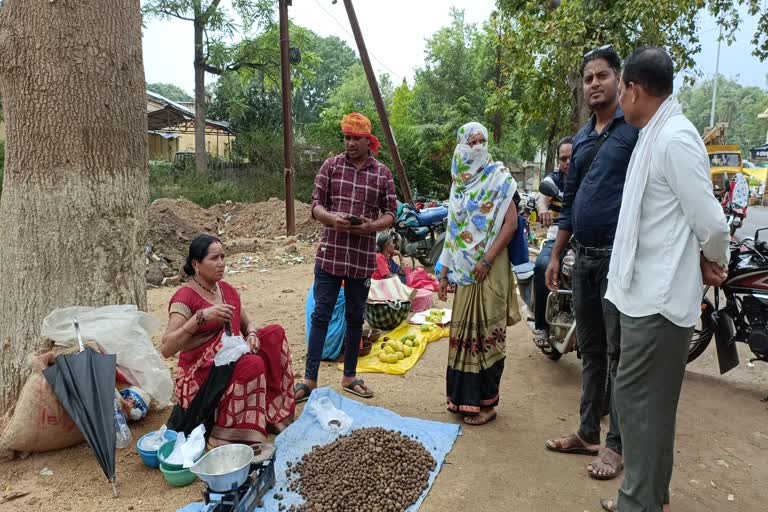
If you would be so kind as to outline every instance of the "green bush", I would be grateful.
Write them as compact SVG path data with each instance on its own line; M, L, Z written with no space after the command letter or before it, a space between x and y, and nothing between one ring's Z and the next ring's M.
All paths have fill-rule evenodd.
M206 176L198 175L193 167L178 168L169 162L157 161L149 161L150 201L160 198L185 198L205 208L228 201L237 202L261 202L273 197L284 199L284 177L282 172L261 169L248 165L243 165L219 168L212 168ZM309 203L314 186L314 177L318 167L304 166L296 170L294 178L295 199Z

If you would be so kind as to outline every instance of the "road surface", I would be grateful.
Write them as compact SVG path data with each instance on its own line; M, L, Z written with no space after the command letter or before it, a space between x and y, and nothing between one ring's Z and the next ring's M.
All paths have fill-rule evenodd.
M768 207L751 206L747 210L747 217L742 228L737 232L741 236L754 236L755 230L768 227ZM768 239L768 232L764 232L760 238Z

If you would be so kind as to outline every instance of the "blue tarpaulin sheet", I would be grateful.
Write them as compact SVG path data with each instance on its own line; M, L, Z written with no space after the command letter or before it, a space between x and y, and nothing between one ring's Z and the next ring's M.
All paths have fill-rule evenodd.
M447 455L461 431L458 425L401 416L389 410L380 407L368 406L354 400L343 397L329 388L317 388L311 395L306 407L299 418L274 440L277 448L276 464L276 488L288 489L288 480L285 475L288 461L295 463L312 450L313 445L325 445L336 439L337 435L323 429L308 409L309 404L323 397L328 397L335 407L347 413L353 420L353 429L379 427L402 432L404 436L416 435L437 462L435 469L430 475L428 488L406 512L416 512L428 493ZM283 491L284 499L280 502L273 498L274 492L269 492L264 501L264 508L256 510L276 511L278 503L285 505L300 504L304 501L300 494ZM176 512L205 512L207 508L201 503L192 503Z

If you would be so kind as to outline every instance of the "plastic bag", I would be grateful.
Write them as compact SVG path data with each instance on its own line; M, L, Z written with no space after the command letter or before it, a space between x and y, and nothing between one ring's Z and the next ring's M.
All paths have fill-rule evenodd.
M166 461L171 464L179 464L186 468L191 467L194 463L205 450L205 427L201 424L196 427L190 434L188 438L184 437L183 432L179 432L173 449Z
M224 334L221 339L222 345L214 357L214 362L215 366L222 366L236 361L243 355L249 353L251 349L247 342L239 335L236 336Z
M41 336L48 338L63 346L77 345L72 324L73 317L78 317L82 336L85 340L93 340L105 353L116 354L118 369L130 384L138 386L148 393L161 408L170 405L173 387L169 370L155 349L149 337L160 328L161 322L150 315L138 310L135 305L113 305L99 308L78 306L54 310L42 322Z
M343 411L335 407L328 397L322 397L312 402L309 406L310 412L314 415L322 427L327 431L339 434L344 434L351 428L353 421L351 417Z
M137 421L143 418L148 414L151 398L148 393L136 386L132 386L119 391L122 398L126 418L132 421Z
M162 425L160 429L147 436L142 439L140 443L139 448L146 451L156 451L166 442L165 435L167 429L167 425Z
M439 287L439 282L434 276L430 275L422 268L416 268L412 270L406 269L406 285L415 289L426 289L432 291L438 291Z
M173 449L170 454L166 457L166 461L170 464L174 464L178 465L183 463L182 448L186 441L185 437L184 432L178 432L177 438L176 438Z

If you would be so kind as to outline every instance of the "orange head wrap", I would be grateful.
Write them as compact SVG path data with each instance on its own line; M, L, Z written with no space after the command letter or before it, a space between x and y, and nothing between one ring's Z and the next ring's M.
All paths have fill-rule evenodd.
M378 138L372 134L372 126L370 120L363 115L355 112L349 114L344 116L341 122L341 129L344 134L356 137L363 137L368 138L370 142L369 146L374 155L376 155L380 146L380 142Z

